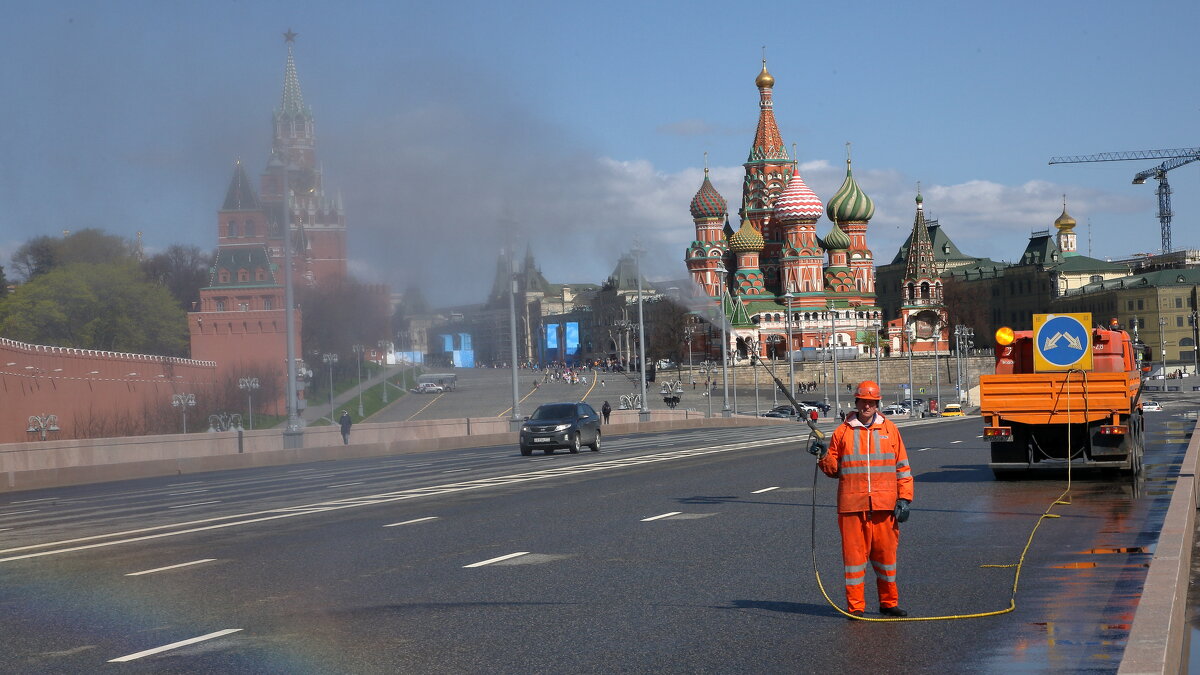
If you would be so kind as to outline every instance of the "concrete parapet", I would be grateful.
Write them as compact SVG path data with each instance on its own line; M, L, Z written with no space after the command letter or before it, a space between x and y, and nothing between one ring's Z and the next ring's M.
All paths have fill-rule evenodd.
M1190 575L1197 502L1196 471L1200 450L1200 427L1200 422L1193 431L1146 578L1118 672L1125 675L1180 673L1185 666L1184 651L1189 628L1185 614Z
M517 432L510 431L507 418L458 418L454 419L358 424L352 428L350 444L344 446L338 426L305 428L302 447L285 448L282 432L277 429L95 439L54 440L0 445L0 492L5 492L156 476L349 458L381 456L458 448L509 445L517 452ZM744 417L706 418L688 410L654 411L649 422L639 422L637 411L613 411L612 423L602 428L606 437L687 428L722 428L768 424L796 424L783 419Z

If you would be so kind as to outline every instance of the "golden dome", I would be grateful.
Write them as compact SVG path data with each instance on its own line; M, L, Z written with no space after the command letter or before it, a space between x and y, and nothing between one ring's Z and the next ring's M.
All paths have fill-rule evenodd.
M1065 195L1064 197L1064 202L1063 211L1059 218L1055 220L1054 225L1060 231L1071 229L1077 225L1077 221L1067 213Z
M767 70L765 59L764 59L761 73L757 77L755 81L757 87L762 88L772 88L775 82L774 78Z

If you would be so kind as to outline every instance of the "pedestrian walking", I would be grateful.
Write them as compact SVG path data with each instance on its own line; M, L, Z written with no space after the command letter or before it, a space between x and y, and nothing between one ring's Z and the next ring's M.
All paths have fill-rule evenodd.
M608 425L609 419L612 409L608 401L604 401L602 406L601 411L603 418L603 422Z
M350 415L347 410L343 410L339 419L339 423L344 445L348 445L348 441L350 434L352 424L352 420Z
M864 380L855 391L855 412L846 416L834 431L827 450L819 441L811 449L818 455L820 468L827 476L839 479L837 499L838 522L842 540L847 612L855 617L863 617L865 609L864 587L868 561L874 570L881 614L891 617L905 617L908 613L898 606L897 559L899 524L907 520L913 495L913 479L904 443L896 426L878 411L881 395L879 384Z
M809 412L811 421L815 423L818 419L818 408L812 408Z

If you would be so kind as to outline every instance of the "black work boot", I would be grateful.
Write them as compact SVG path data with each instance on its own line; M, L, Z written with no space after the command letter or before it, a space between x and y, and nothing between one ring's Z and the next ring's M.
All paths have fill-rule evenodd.
M880 606L879 610L881 614L891 617L908 617L908 612L896 606L887 607L883 606Z

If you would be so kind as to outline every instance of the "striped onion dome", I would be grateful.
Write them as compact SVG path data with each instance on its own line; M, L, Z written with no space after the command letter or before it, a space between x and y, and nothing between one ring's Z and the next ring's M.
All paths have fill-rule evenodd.
M727 213L727 202L719 193L712 184L709 178L707 167L703 182L700 188L693 198L690 204L691 215L694 219L709 218L719 218Z
M863 192L853 177L849 159L847 159L847 167L845 180L840 188L830 200L827 207L827 215L831 220L839 223L854 222L868 222L874 214L875 208L872 200Z
M744 220L741 225L738 231L733 234L729 239L729 245L732 250L739 253L746 252L755 252L762 251L765 245L764 237L756 230L749 220Z
M848 249L851 244L850 238L839 226L835 221L833 227L829 234L823 239L824 247L829 250L843 250Z
M804 182L797 169L792 175L785 189L775 200L773 221L782 222L800 220L816 220L822 215L823 206L819 198Z

